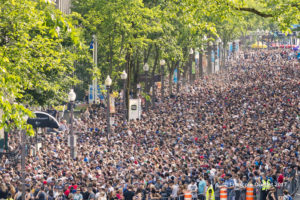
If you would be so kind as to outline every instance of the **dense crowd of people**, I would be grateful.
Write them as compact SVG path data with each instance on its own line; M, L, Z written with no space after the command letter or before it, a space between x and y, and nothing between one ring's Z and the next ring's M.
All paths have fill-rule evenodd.
M92 200L90 199L111 200L182 199L187 192L191 192L192 199L220 199L220 188L226 187L229 200L245 199L246 187L251 184L260 188L260 192L256 192L256 199L286 199L289 192L285 190L284 184L293 181L300 169L300 136L299 132L300 86L300 78L299 63L291 64L295 61L286 57L290 54L277 50L261 50L254 53L247 51L236 61L232 61L228 69L205 77L191 85L182 86L179 93L162 101L158 99L156 108L143 112L142 119L126 122L121 114L116 114L110 135L106 135L105 107L90 107L75 120L77 139L76 159L71 159L68 143L69 126L65 121L61 124L60 131L42 136L42 146L36 155L28 155L26 165L26 200L33 199L45 200L57 199ZM20 175L20 164L15 167L5 158L0 161L0 199L20 199L21 194ZM19 143L18 138L11 136L10 148L16 148Z

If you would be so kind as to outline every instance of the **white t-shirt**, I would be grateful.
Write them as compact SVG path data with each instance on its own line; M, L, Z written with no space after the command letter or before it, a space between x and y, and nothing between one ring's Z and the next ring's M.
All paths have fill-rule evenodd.
M173 185L172 190L171 198L172 196L172 198L176 198L178 194L179 188L180 187L176 184L177 185Z
M189 184L188 187L188 191L189 189L192 193L192 198L197 198L197 184L195 183L193 184Z

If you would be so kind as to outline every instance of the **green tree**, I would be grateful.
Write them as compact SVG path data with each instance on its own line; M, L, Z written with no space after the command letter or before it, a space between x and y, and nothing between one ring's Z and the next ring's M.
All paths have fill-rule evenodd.
M24 115L33 116L27 106L43 105L64 101L71 86L77 83L76 78L72 76L74 70L73 65L75 60L80 59L78 52L82 47L80 40L80 32L75 29L70 20L64 17L52 4L37 0L1 0L0 11L1 9L0 28L0 94L0 108L3 112L1 123L1 127L11 128L15 127L27 129L30 134L34 134L24 119Z

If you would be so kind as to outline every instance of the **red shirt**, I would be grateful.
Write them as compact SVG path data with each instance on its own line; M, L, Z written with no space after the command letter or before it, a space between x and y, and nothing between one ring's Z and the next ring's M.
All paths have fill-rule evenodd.
M277 181L279 182L277 183L283 183L284 179L284 176L281 174L280 174Z

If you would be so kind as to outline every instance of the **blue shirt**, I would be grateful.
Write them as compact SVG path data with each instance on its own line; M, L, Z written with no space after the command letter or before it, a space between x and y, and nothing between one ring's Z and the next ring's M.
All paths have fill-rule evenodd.
M234 185L234 181L231 179L229 179L225 181L226 188L227 187L233 187ZM227 191L228 195L232 190L233 189L228 189Z
M202 180L199 182L198 191L199 194L204 194L204 190L206 186L206 181Z

